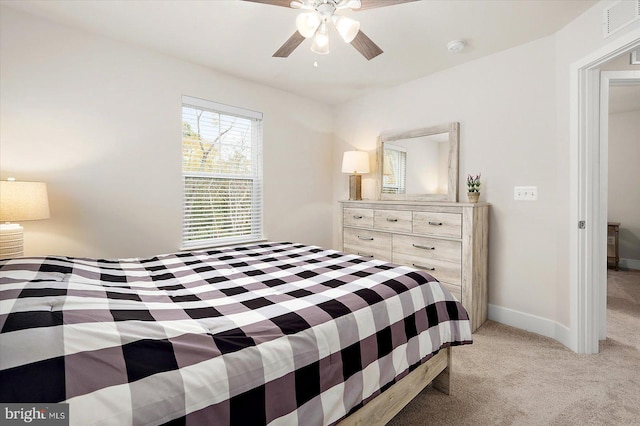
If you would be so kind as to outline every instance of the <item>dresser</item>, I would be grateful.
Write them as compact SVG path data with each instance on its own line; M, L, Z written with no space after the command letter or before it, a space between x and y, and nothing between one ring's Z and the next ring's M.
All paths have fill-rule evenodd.
M455 296L460 300L469 313L473 332L485 322L487 317L487 269L489 204L481 203L424 202L408 201L367 201L342 201L343 251L414 267L426 271L437 279Z

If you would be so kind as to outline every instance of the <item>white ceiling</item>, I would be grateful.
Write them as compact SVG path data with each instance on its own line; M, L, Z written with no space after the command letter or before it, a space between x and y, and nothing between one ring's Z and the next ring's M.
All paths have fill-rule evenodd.
M353 47L344 43L335 31L330 32L331 54L322 56L310 52L311 40L306 40L287 59L270 57L295 31L296 10L238 0L178 1L128 0L39 0L5 1L3 5L69 25L138 45L214 69L331 104L343 102L376 90L405 82L554 33L594 4L597 0L469 0L443 1L427 0L345 14L360 21L362 30L386 52L367 62ZM469 46L462 53L450 54L445 45L453 39L463 39ZM316 59L319 67L312 66Z

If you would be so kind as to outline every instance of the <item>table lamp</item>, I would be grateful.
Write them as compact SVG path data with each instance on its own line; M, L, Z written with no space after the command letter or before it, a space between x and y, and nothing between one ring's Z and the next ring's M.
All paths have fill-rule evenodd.
M361 151L348 151L344 153L342 167L342 173L353 173L350 177L349 200L362 200L361 193L361 176L357 173L369 173L369 156L367 152Z
M42 182L23 182L10 178L6 181L0 181L0 222L7 222L0 224L0 259L12 258L23 256L23 228L19 224L10 222L45 219L50 217L46 184Z

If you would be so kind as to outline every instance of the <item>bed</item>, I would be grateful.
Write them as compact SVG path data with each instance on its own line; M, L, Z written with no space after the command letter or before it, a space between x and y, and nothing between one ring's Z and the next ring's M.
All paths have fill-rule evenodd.
M468 314L459 302L430 275L412 268L317 247L285 242L268 242L201 251L176 253L143 259L103 260L54 256L0 260L0 403L69 403L71 425L108 424L121 425L164 424L314 425L384 423L429 381L447 391L452 346L472 343Z

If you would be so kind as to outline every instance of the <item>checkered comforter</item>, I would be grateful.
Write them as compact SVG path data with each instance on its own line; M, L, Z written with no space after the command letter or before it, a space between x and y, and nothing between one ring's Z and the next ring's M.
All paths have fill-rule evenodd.
M71 424L160 424L175 419L198 425L252 424L315 425L335 423L384 390L444 346L471 343L470 325L463 307L428 274L409 268L317 247L288 243L266 243L206 251L165 255L146 259L101 260L61 257L27 258L0 261L0 402L69 402Z

